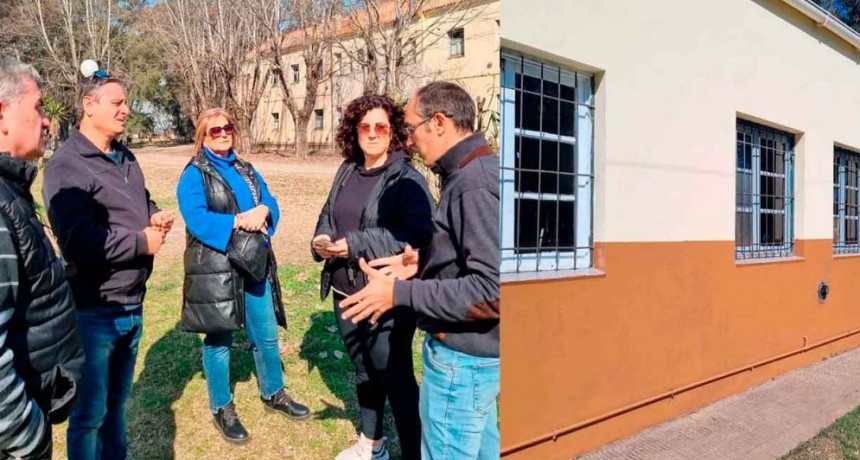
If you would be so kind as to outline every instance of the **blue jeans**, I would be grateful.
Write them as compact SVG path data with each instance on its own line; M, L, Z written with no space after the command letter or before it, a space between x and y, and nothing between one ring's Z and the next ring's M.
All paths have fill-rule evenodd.
M420 387L420 411L422 426L422 460L467 460L471 459L498 460L500 456L499 432L497 425L498 410L496 401L499 391L499 358L478 357L459 352L450 348L427 334L423 346L423 380Z
M127 306L125 310L108 307L98 307L91 309L79 309L77 313L77 324L80 340L85 356L81 379L78 385L78 399L71 414L67 432L68 458L72 460L89 460L100 459L123 460L127 455L126 403L132 388L134 370L142 328L142 310L139 306Z
M260 393L263 398L270 398L284 387L282 368L279 352L277 325L273 307L271 284L266 282L249 286L245 291L246 329L252 348ZM204 340L203 355L203 365L206 378L211 411L214 413L231 402L229 362L232 339L232 332L207 335Z

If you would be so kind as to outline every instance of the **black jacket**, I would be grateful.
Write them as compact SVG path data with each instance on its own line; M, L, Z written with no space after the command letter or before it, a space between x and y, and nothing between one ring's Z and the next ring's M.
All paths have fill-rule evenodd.
M499 274L500 253L499 238L499 159L487 145L482 134L473 134L455 145L436 162L433 169L442 179L441 197L434 219L435 228L431 244L420 257L421 270L415 279L394 281L394 305L408 305L417 312L418 327L437 338L455 350L475 356L499 357L499 327L500 323Z
M185 275L183 293L182 326L185 331L213 333L230 331L245 327L244 279L232 266L226 254L206 245L192 235L186 228L187 242L184 257ZM201 171L209 209L214 212L237 214L239 209L231 188L202 152L193 158L187 167L196 167ZM286 329L287 325L274 253L269 249L269 280L272 284L273 306L277 323ZM241 174L256 187L259 195L260 186L250 164L237 159L237 166Z
M30 187L36 174L36 166L0 153L0 382L5 382L0 391L0 457L20 455L31 449L41 450L50 445L50 430L44 429L41 434L49 439L39 439L38 430L45 422L58 423L67 417L74 403L77 383L84 357L76 331L76 315L71 291L65 277L63 262L56 254L35 211ZM27 404L34 404L28 418L24 416ZM34 421L32 417L42 418Z
M46 164L44 176L43 195L49 218L63 254L68 263L69 279L78 308L85 309L100 306L141 304L144 298L147 280L152 271L153 256L146 255L146 241L142 230L150 224L150 218L158 209L146 189L141 169L134 155L121 144L114 142L111 148L124 151L125 162L119 167L78 131L72 130L69 137Z
M432 216L433 212L432 199L425 178L409 164L409 158L403 153L395 152L396 157L388 166L371 192L370 197L364 207L359 230L348 233L346 237L349 249L348 263L359 288L366 283L365 275L357 268L357 259L362 258L368 261L401 253L408 244L417 250L429 245L433 230ZM345 161L338 170L328 197L321 211L314 235L328 234L333 240L338 233L332 213L337 196L351 174L355 173L358 167L357 163ZM322 301L328 296L331 286L331 274L332 260L327 260L321 275L320 292ZM311 248L312 257L318 262L324 260Z

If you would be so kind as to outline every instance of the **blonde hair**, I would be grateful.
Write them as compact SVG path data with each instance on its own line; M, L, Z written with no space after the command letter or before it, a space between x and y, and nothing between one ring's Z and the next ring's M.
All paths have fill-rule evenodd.
M234 150L237 144L238 131L233 118L227 111L221 108L211 108L203 111L197 119L195 133L195 148L194 153L195 155L201 151L205 138L208 134L210 120L218 116L224 117L228 123L234 125L234 130L232 136L231 135Z

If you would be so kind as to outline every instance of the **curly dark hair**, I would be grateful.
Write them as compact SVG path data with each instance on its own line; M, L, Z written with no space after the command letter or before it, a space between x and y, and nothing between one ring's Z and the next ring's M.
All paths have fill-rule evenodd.
M336 139L342 155L346 160L359 164L364 163L364 155L358 142L357 126L368 111L378 108L385 110L388 116L391 129L389 152L405 150L407 137L404 120L405 114L404 109L394 102L390 97L382 95L364 95L351 101L345 110L337 132Z

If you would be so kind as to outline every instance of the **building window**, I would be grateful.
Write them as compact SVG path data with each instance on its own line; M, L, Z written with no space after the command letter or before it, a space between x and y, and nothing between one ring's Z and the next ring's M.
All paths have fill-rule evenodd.
M280 127L280 114L274 111L271 115L271 130L277 131Z
M324 113L322 109L315 109L314 112L315 119L315 123L314 125L316 130L322 130L324 125L324 120L323 115Z
M504 51L502 55L501 118L501 272L516 273L590 268L592 264L593 139L594 87L592 75L542 62Z
M299 64L292 64L291 67L292 75L293 79L293 83L298 83L300 80L299 68Z
M736 200L736 260L783 257L794 255L794 228L793 224L794 198L794 157L793 153L794 139L792 134L743 120L737 120Z
M343 73L344 70L342 66L342 53L334 53L334 66L333 73L338 75Z
M465 52L464 47L465 46L464 39L464 28L452 29L448 34L449 40L449 57L463 57Z
M836 148L834 152L834 188L833 192L834 200L833 210L834 218L834 252L838 254L860 253L860 218L858 214L858 203L860 203L860 153L853 152L842 148Z
M278 73L272 72L270 78L270 84L273 86L277 86L279 83Z

